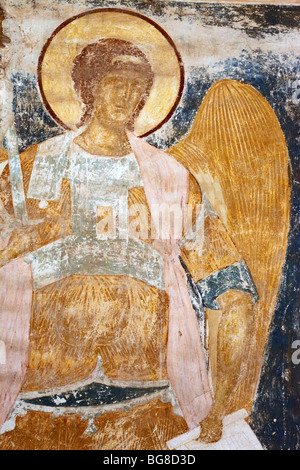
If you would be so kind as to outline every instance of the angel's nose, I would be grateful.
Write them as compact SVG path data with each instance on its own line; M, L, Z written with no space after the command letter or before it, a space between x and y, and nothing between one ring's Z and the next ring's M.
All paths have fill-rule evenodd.
M125 98L123 99L129 100L131 97L133 93L135 88L135 84L133 83L130 80L125 82L120 86L119 90L122 95Z
M125 101L131 100L130 99L132 94L133 88L132 84L131 83L127 83L123 88L123 97Z

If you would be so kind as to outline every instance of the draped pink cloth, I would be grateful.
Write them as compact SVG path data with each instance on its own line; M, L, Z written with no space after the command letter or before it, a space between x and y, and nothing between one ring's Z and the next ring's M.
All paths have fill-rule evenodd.
M186 275L179 258L180 254L179 240L174 233L171 224L166 224L160 231L158 211L161 204L174 205L180 206L184 211L184 206L188 204L189 188L189 173L174 157L138 138L132 132L127 132L130 144L140 167L144 188L152 219L157 225L158 239L154 244L155 248L161 253L164 259L165 288L169 296L169 319L167 353L167 371L170 382L175 393L185 419L190 429L197 427L202 420L208 415L212 404L212 397L210 389L204 352L200 337L198 322L189 297Z
M29 335L32 300L32 279L30 266L24 262L23 257L12 261L0 269L0 340L4 345L6 353L6 359L5 364L0 363L0 429L7 418L14 405L23 383L28 363Z

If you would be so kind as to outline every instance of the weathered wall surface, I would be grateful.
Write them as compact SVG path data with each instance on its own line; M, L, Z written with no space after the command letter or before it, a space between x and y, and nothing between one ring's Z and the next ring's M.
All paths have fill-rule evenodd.
M204 95L213 83L224 78L231 78L246 82L260 91L273 107L286 137L291 161L292 200L291 227L288 249L278 300L260 383L252 416L252 424L262 442L269 448L299 448L299 394L297 390L300 366L292 363L293 342L299 338L299 294L296 289L298 270L297 257L299 238L299 211L300 205L299 182L299 147L296 139L299 119L299 30L299 9L296 5L299 1L282 2L276 1L253 5L243 1L233 4L226 2L209 3L176 1L162 2L75 0L51 2L44 0L40 2L3 0L2 5L5 15L1 32L2 60L6 78L2 79L0 93L8 98L1 112L2 139L12 116L10 110L10 95L22 150L51 136L61 133L61 129L49 115L42 104L37 85L37 64L41 48L54 29L71 16L89 9L103 7L126 8L138 11L151 18L165 28L178 47L185 67L185 84L183 97L174 115L167 124L148 139L158 147L166 149L178 142L189 130Z

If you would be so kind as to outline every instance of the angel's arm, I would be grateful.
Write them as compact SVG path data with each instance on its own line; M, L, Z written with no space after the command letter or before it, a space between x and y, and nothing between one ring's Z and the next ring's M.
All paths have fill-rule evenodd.
M14 210L12 198L9 165L3 151L0 166L0 252L0 267L17 258L39 248L44 245L53 241L61 236L64 225L61 213L61 201L55 203L51 203L45 208L39 208L39 200L26 200L29 219L29 224L23 225L17 221L14 214ZM36 151L35 147L29 149L21 154L21 160L25 193L27 190Z
M235 246L224 225L204 194L202 194L202 208L198 215L201 220L191 237L185 240L182 246L182 261L188 275L190 275L190 281L199 292L204 306L212 310L219 310L220 306L218 302L226 297L225 293L231 290L248 293L253 297L253 302L257 301L257 291L250 272L245 262ZM192 183L191 190L195 187L195 183ZM232 295L227 295L228 299L232 299Z
M205 308L208 319L212 315L213 323L217 322L217 335L217 344L209 345L210 361L214 366L212 376L214 387L214 404L207 420L202 425L202 439L219 440L222 429L222 420L228 409L230 400L239 383L248 350L247 345L253 330L253 318L254 306L257 299L257 292L248 267L236 248L224 226L210 204L203 198L202 212L200 212L201 222L195 235L196 236L183 244L181 253L183 265L186 271L193 305L197 313ZM220 316L216 314L215 310L220 310Z

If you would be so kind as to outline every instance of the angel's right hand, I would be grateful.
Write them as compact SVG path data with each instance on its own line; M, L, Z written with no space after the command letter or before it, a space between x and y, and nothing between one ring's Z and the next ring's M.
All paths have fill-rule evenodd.
M13 219L10 220L6 220L5 223L1 224L0 241L0 267L17 258L35 249L38 242L40 230L45 220L41 219L34 221L30 221L27 225L22 225Z

